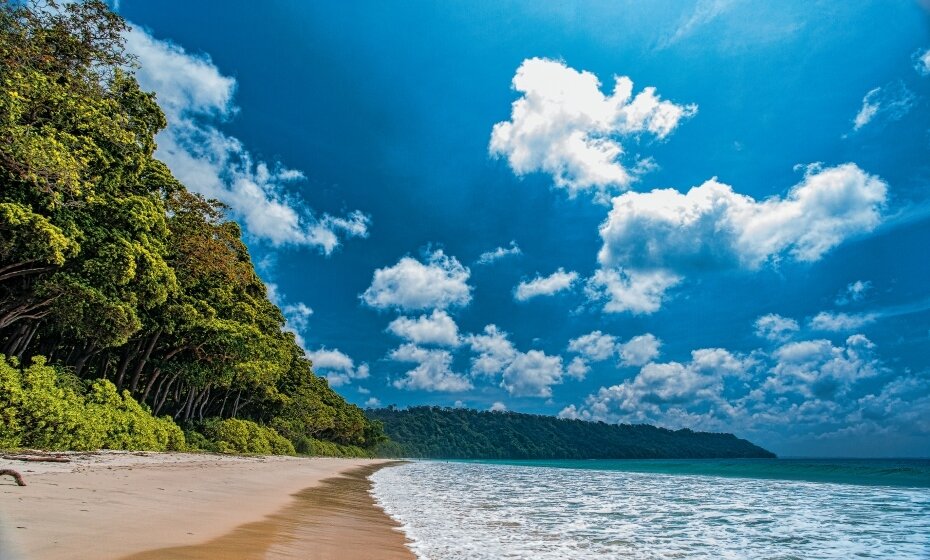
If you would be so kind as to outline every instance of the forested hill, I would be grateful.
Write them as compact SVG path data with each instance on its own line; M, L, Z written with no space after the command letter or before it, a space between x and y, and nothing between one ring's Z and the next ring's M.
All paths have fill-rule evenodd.
M155 155L157 133L168 124L154 94L142 91L133 73L135 61L124 49L125 22L102 2L0 2L0 447L91 448L201 448L245 452L287 452L335 449L334 444L365 447L382 439L379 426L368 421L360 408L346 402L315 374L293 335L283 331L284 316L271 301L253 266L240 229L220 202L206 199L179 182ZM185 441L176 423L187 431Z
M610 424L510 412L489 412L460 408L416 407L407 409L385 408L365 411L369 418L383 422L386 435L393 441L383 445L380 451L383 455L430 458L467 459L611 459L634 458L771 458L775 454L731 434L696 432L686 429L674 431L647 425Z

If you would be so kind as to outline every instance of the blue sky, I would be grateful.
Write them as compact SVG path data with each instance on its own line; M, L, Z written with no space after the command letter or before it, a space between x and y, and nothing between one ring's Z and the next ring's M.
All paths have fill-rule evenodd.
M159 154L189 187L231 204L269 289L318 368L345 397L358 404L467 406L735 432L785 455L930 455L930 190L930 13L917 2L608 2L312 3L146 2L123 0L118 9L134 26L127 46L140 57L142 86L155 91L172 124L159 138Z

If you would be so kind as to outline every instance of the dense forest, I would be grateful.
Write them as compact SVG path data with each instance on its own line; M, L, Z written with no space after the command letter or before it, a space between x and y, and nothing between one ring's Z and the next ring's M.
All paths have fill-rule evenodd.
M343 401L313 369L292 334L283 331L284 316L271 301L253 266L240 229L220 202L202 197L179 183L155 156L155 136L167 123L153 93L142 91L133 74L135 61L124 49L125 22L100 1L61 4L0 1L0 431L0 447L91 448L190 448L266 452L358 453L383 439L380 424L368 420L360 409Z
M610 424L510 412L490 412L459 408L423 407L405 409L385 408L365 411L371 420L383 422L385 433L391 440L379 446L379 452L385 456L460 459L609 459L642 458L769 458L775 455L732 434L697 432L686 429L674 431L647 425Z

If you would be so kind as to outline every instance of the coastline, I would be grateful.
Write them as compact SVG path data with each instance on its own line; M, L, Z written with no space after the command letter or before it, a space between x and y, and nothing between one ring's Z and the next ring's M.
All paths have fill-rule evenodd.
M338 558L415 558L396 522L385 514L368 493L368 473L396 462L387 460L284 457L246 457L205 454L101 452L69 454L70 463L27 463L0 459L0 468L13 468L23 474L28 486L18 488L9 476L0 479L0 560L116 559L181 558L216 558L216 546L227 546L226 558L255 558L257 553L269 558L290 558L301 542L314 544L313 558L336 558L331 552L338 546Z

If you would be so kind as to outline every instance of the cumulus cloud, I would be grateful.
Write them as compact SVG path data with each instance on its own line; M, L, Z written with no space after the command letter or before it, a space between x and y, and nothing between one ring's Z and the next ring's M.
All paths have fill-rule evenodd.
M337 349L321 348L315 351L308 352L307 357L311 360L315 373L325 376L331 386L336 387L348 384L355 380L369 378L369 364L363 363L356 367L352 358Z
M757 318L754 324L756 336L772 341L783 342L787 340L797 332L801 328L796 320L772 313Z
M500 375L501 379L500 386L514 396L525 396L548 397L552 395L551 385L562 383L564 371L561 356L550 356L539 350L524 352L517 350L508 337L507 333L501 330L495 325L487 325L482 333L466 336L465 341L476 355L472 358L471 373L474 376L495 377Z
M620 356L620 364L626 366L642 366L652 361L658 356L662 342L657 337L650 333L632 337L629 341L618 346L618 352Z
M575 356L566 368L566 375L577 380L584 380L590 369L586 361L581 356Z
M866 281L858 280L847 285L845 289L839 294L835 300L836 305L844 306L845 305L863 300L872 287L871 281Z
M668 270L639 271L631 269L615 268L617 269L598 269L586 283L585 292L590 301L603 301L603 310L608 313L630 312L634 314L652 314L660 308L668 290L681 282L683 278Z
M291 184L304 178L300 171L286 168L282 164L257 161L240 140L221 131L218 126L237 112L233 102L236 85L235 79L223 75L208 56L189 53L174 43L157 39L136 26L126 34L127 50L138 57L141 66L136 75L142 88L156 93L157 100L168 117L169 126L158 135L157 157L166 163L178 179L192 190L226 203L245 227L247 233L272 245L300 245L316 247L329 255L345 237L367 237L369 217L358 211L350 212L347 216L317 215L292 193Z
M533 57L522 62L513 79L512 88L523 96L513 103L510 120L494 124L489 145L490 155L506 158L515 175L523 175L534 172L550 173L558 187L567 189L571 197L583 191L593 191L604 201L609 192L626 190L642 169L650 167L649 162L629 157L620 141L648 134L660 139L668 136L682 120L696 113L696 105L680 105L660 99L651 86L633 96L633 84L629 77L615 76L613 91L608 95L602 94L600 80L590 72L576 70L559 61Z
M567 272L561 266L557 271L548 276L537 275L534 279L520 282L514 292L514 296L517 301L526 301L535 297L553 295L559 292L570 289L578 277L578 273L573 271Z
M406 372L403 378L394 380L392 385L398 389L413 390L420 390L432 392L460 392L473 388L472 383L464 376L452 371L453 356L449 351L440 349L427 349L408 343L400 346L389 354L389 359L400 362L412 362L418 364L415 368Z
M366 400L365 405L366 408L377 408L381 406L381 402L378 398L374 397L370 397L370 398Z
M500 246L490 251L481 254L475 264L484 265L490 264L504 258L511 256L517 256L522 254L522 251L515 241L511 241L509 247L505 248Z
M825 311L817 314L810 321L810 327L814 330L836 332L852 331L875 321L879 317L875 314L869 313L858 314L834 313Z
M666 291L680 282L688 272L732 268L757 269L766 263L788 258L804 262L813 262L850 237L874 230L880 222L887 195L887 183L850 163L832 167L808 166L802 181L791 189L785 197L771 197L761 201L734 192L732 188L713 179L683 194L671 188L642 193L629 192L613 198L613 208L599 230L603 245L597 257L602 269L588 281L589 297L606 300L605 311L655 312L660 307Z
M377 269L374 273L372 283L360 297L368 305L375 308L395 308L403 310L444 309L455 306L466 306L471 300L471 288L467 283L471 272L454 257L445 255L442 250L436 250L429 255L425 263L410 257L404 257L394 266Z
M498 401L492 404L490 408L489 406L489 411L494 412L503 412L507 410L507 409L506 405L502 402Z
M857 131L878 118L882 118L889 121L897 121L904 117L914 105L916 97L902 82L898 81L885 86L872 89L863 97L861 108L853 119L853 130Z
M309 319L313 312L311 308L302 302L288 303L280 292L277 285L273 283L266 283L266 293L270 301L280 308L285 318L286 322L283 330L294 334L296 343L306 351L306 343L303 337L302 332L308 328Z
M618 349L618 342L615 336L603 333L599 330L595 330L585 335L583 335L569 341L568 350L579 354L588 361L601 361L606 360L614 356Z
M460 340L457 326L453 319L443 310L436 309L429 315L422 315L417 318L399 317L390 323L387 330L394 334L418 345L431 344L442 346L458 346Z
M719 347L692 351L689 361L649 362L633 377L590 394L583 403L566 406L560 413L560 417L615 422L650 422L668 427L737 432L755 437L772 436L776 442L788 437L809 438L834 437L866 431L881 431L892 425L894 432L917 432L927 435L930 425L920 407L930 400L930 381L925 375L901 374L892 371L877 358L875 344L862 334L853 334L839 344L820 339L787 342L770 351L760 349L747 353L736 353Z

